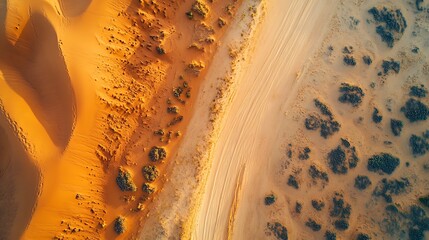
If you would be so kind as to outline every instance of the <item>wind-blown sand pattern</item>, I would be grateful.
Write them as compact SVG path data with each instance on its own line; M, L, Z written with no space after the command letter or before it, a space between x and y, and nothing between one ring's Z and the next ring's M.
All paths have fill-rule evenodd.
M103 1L99 0L37 0L31 1L3 0L0 6L0 239L360 239L429 239L429 127L427 119L429 115L429 2L422 0L393 1L345 0L172 0L160 1L138 0Z

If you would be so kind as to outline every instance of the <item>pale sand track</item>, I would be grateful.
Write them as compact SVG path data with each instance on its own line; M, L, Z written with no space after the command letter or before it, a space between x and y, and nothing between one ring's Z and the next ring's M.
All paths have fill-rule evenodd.
M272 151L280 151L273 148L278 132L279 127L282 123L284 114L282 110L286 106L295 84L296 74L304 62L319 45L330 17L335 9L336 1L286 1L276 0L268 3L266 18L263 24L252 61L239 82L229 113L224 119L213 155L213 163L202 202L196 222L197 226L193 235L193 239L224 239L228 236L239 239L260 239L264 237L264 229L267 219L260 215L256 207L261 205L261 196L265 190L260 188L267 182L256 176L266 176L270 161L269 157Z

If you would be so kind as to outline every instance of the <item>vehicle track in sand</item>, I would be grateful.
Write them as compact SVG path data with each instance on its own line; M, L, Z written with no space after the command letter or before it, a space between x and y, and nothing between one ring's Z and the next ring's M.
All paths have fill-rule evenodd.
M251 179L256 174L263 176L268 173L269 159L271 151L276 150L274 143L283 128L282 123L284 119L284 106L291 94L295 84L296 74L320 42L320 35L328 24L328 20L335 7L336 1L285 1L275 0L268 3L266 18L261 26L260 34L252 60L241 79L235 79L239 82L228 113L223 120L218 139L212 155L213 161L200 210L196 220L197 227L194 232L193 239L220 239L253 236L263 237L265 224L255 212L249 215L248 211L256 211L252 207L260 200L257 195L258 187L263 187L264 179L259 179L259 183L255 184ZM250 191L250 198L242 198ZM238 177L243 170L243 177ZM230 213L238 215L230 217ZM253 226L250 231L248 226ZM247 218L252 215L252 219Z

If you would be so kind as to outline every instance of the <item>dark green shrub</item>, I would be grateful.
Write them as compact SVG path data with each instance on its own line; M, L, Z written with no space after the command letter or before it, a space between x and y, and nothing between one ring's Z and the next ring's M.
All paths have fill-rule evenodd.
M288 179L288 180L287 184L292 187L296 189L299 189L299 185L297 180L296 180L295 176L291 175L290 175Z
M274 235L277 239L282 240L288 240L288 233L287 228L282 225L282 224L278 222L275 222L271 223L267 223L267 227Z
M424 86L425 85L422 85L418 86L413 86L410 88L410 92L409 95L413 97L423 98L426 97L426 96L428 92Z
M425 207L429 208L429 195L424 196L419 198L420 203L422 203Z
M356 61L354 57L349 55L345 55L343 59L343 61L346 65L350 66L354 66L356 65Z
M337 121L332 120L326 121L322 121L320 128L321 127L320 135L324 138L326 139L330 136L339 131L341 126Z
M321 225L317 223L317 222L310 218L309 218L305 224L308 227L312 230L316 232L321 230Z
M297 213L301 213L302 209L302 204L300 202L296 202L295 208L295 212Z
M429 115L429 108L423 103L418 100L416 100L412 98L410 98L405 104L405 106L401 108L401 110L404 114L407 119L411 122L421 121L426 120L428 115Z
M329 231L326 231L324 236L325 238L325 240L334 240L338 239L336 237L336 233L332 232L328 230Z
M343 219L339 219L334 222L334 226L337 230L344 231L348 229L349 228L349 224L348 220Z
M302 160L306 160L309 159L309 154L311 151L309 147L305 147L303 150L303 151L300 152L298 156L298 159Z
M341 94L339 98L337 99L342 103L348 103L352 104L353 108L358 106L362 103L362 99L365 95L363 91L360 87L348 84L349 83L341 83L339 90Z
M395 41L400 39L407 26L406 20L399 9L395 10L388 9L384 7L380 8L372 7L368 12L373 15L373 17L377 24L376 31L381 37L383 41L387 43L388 47L393 47Z
M423 3L424 0L415 0L415 3L417 10L422 11L423 9L420 4Z
M319 100L318 99L314 99L314 103L315 105L323 115L327 116L331 119L333 116L332 112L331 111L328 106Z
M367 65L371 65L372 64L372 60L370 56L363 56L363 58L362 58L364 63Z
M188 11L187 13L186 11L186 15L188 19L192 20L194 17L193 12L192 11Z
M409 141L410 146L412 150L412 154L415 156L421 156L427 153L425 152L428 151L429 151L429 144L425 138L418 136L413 134L410 138Z
M410 182L409 182L408 178L405 178L388 180L385 178L379 182L374 190L373 195L376 196L380 196L384 198L387 203L391 203L392 201L392 195L398 195L406 192L408 187L410 186Z
M425 239L424 234L425 233L421 230L417 228L411 227L410 226L408 233L409 239L412 240L423 240Z
M178 117L174 117L172 121L168 123L168 127L175 125L181 122L182 122L184 117L182 116L176 116Z
M315 130L319 128L320 128L321 122L320 118L317 117L313 115L309 115L305 120L305 125L306 129L311 130Z
M163 147L159 147L156 146L152 147L149 153L149 157L151 161L155 162L160 161L165 159L167 155L166 151Z
M133 192L137 190L137 188L132 179L130 172L125 169L121 167L119 167L118 174L116 178L116 182L121 191L131 191Z
M151 182L155 181L158 176L159 176L159 172L156 166L150 165L148 166L144 166L143 169L143 175L146 180L150 182Z
M344 150L339 146L337 148L333 150L328 154L329 166L334 173L341 174L346 174L348 170L348 169L346 166L346 154Z
M390 154L386 153L381 153L377 155L373 155L368 161L367 169L372 172L384 173L389 174L393 173L397 166L399 166L400 161L399 158L395 157Z
M162 47L158 46L157 45L156 50L159 55L164 55L165 53L165 51Z
M179 113L179 108L176 106L171 106L167 107L167 112L170 113L175 114Z
M323 201L319 200L312 200L311 203L314 209L318 211L320 211L325 207L325 203Z
M343 219L349 219L349 218L351 214L351 205L344 201L343 196L340 194L336 193L334 197L332 198L333 206L330 212L330 216L333 217L335 217Z
M359 233L357 236L356 240L369 240L371 239L368 234L363 233Z
M401 120L391 119L391 124L390 124L392 132L394 135L395 136L400 136L403 126L403 122Z
M355 179L354 187L360 190L364 190L369 186L372 184L370 180L367 176L364 176L358 175Z
M142 191L145 193L149 194L149 195L155 192L155 188L153 187L148 183L144 183L142 186Z
M379 123L381 122L383 118L382 115L379 114L379 110L376 108L375 107L372 115L372 119L375 123Z
M266 206L274 204L276 200L276 196L273 194L269 194L271 195L267 195L264 200L265 205L268 205Z
M399 73L400 71L400 63L392 59L389 61L383 60L382 65L383 70L384 74L388 74L389 72L389 71L393 70L395 73Z
M327 182L329 181L328 174L325 172L318 169L315 165L311 165L308 172L309 172L309 175L314 179L320 179Z
M114 230L117 234L121 234L125 232L126 229L125 224L125 218L120 216L118 217L114 220Z
M389 31L386 30L385 27L381 26L377 26L376 29L376 33L379 34L383 42L384 42L389 46L387 47L393 48L395 39L393 34Z

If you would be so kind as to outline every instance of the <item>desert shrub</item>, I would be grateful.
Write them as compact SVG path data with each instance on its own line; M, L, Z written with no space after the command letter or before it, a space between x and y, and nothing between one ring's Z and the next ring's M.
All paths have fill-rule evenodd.
M349 224L348 220L344 219L338 219L340 220L335 220L334 225L334 226L337 230L344 231L348 229L349 228Z
M305 224L308 227L312 230L316 232L321 230L321 225L317 223L317 222L310 218L309 218Z
M288 180L287 184L292 187L296 189L299 189L299 184L296 178L294 177L296 176L290 175L288 179Z
M351 85L347 83L341 83L339 90L341 94L339 98L337 99L342 103L348 103L352 104L353 107L356 107L360 105L362 101L362 99L365 95L361 87Z
M165 133L163 129L159 129L159 130L154 131L154 134L157 135L163 136Z
M282 224L278 222L275 222L271 223L267 223L267 227L274 235L277 239L282 240L288 240L288 233L287 228L282 225Z
M391 119L390 125L391 127L392 132L394 135L395 136L399 136L401 133L403 126L403 122L401 120Z
M424 0L415 0L415 3L417 10L422 11L423 9L420 4L423 3Z
M401 109L407 119L411 122L421 121L426 120L428 115L429 115L429 108L423 103L418 100L416 100L412 98L410 98Z
M354 66L356 65L356 61L354 57L349 55L345 55L343 58L343 62L347 65L350 66Z
M116 182L121 191L133 191L133 192L137 190L137 188L132 179L130 172L125 169L121 167L119 167L118 174L116 178Z
M320 179L327 182L329 181L328 174L325 172L318 169L315 165L311 165L309 168L309 175L314 179Z
M142 190L144 193L151 194L155 192L155 188L153 187L148 183L144 183L142 186Z
M398 195L406 192L408 187L410 186L410 182L409 182L408 178L395 179L389 180L385 178L384 177L377 185L373 192L374 197L375 196L380 196L384 198L384 199L387 203L391 203L392 201L392 195Z
M372 119L375 123L379 123L381 122L383 118L382 115L379 114L379 110L376 108L375 107L372 115Z
M390 61L384 60L383 59L382 66L384 74L388 74L391 70L395 72L395 73L399 73L400 71L400 63L391 59Z
M326 231L324 235L325 239L326 240L334 240L338 239L336 237L336 233L332 232L328 230L329 231Z
M319 200L312 200L311 203L314 209L318 211L320 211L325 207L325 203L323 201Z
M309 159L309 154L311 151L312 150L308 147L306 147L303 149L304 150L300 152L298 156L298 159L302 160L306 160Z
M363 233L359 233L357 236L356 240L369 240L371 239L368 234Z
M183 92L184 91L183 87L179 86L174 88L173 89L173 93L174 97L179 98Z
M125 224L125 218L120 216L118 217L114 220L114 230L117 234L121 234L125 232L126 229Z
M276 196L274 194L270 194L266 196L264 200L265 205L268 205L266 206L274 204L276 200Z
M152 147L149 153L149 157L151 161L156 162L165 159L167 155L166 151L163 147L159 147L155 146L153 147Z
M331 111L328 106L319 100L318 99L314 99L314 103L315 105L323 115L327 116L332 119L333 115Z
M373 155L370 159L369 157L368 162L367 169L372 172L384 173L389 174L389 175L393 173L397 166L399 166L400 161L399 158L393 156L393 155L386 153L379 153L381 154Z
M217 22L219 27L221 28L226 25L226 20L222 19L224 18L219 17Z
M337 121L331 120L328 121L324 120L321 124L321 129L320 133L322 137L326 139L330 136L334 134L334 133L339 131L341 126Z
M175 114L179 113L179 108L176 106L171 106L167 107L167 112L170 113Z
M424 85L419 85L421 86L412 86L410 89L409 95L413 97L423 98L426 97L426 96L428 92L426 88L425 89Z
M192 20L194 17L193 12L192 11L188 11L187 13L186 11L186 15L188 19Z
M193 11L201 16L205 18L208 15L209 11L209 7L201 0L197 0L192 6L192 11Z
M296 202L295 207L295 212L297 213L301 213L302 209L302 204L300 202Z
M425 239L424 232L421 230L417 228L410 227L408 233L409 239L412 240L423 240Z
M348 141L344 139L342 139L342 145L340 145L335 149L331 150L328 154L328 164L330 168L334 173L339 174L345 174L349 171L348 170L356 167L359 160L357 156L355 147L352 147Z
M418 136L413 134L410 138L409 141L410 146L412 151L412 154L415 156L420 156L426 154L426 151L429 151L429 144L427 140L423 137Z
M313 115L309 115L305 120L305 125L306 129L311 130L315 130L319 128L320 128L321 120L317 117Z
M429 208L429 195L424 196L419 198L419 202L422 203L425 207Z
M394 10L388 9L384 7L380 8L372 7L368 12L373 15L373 17L377 24L376 31L381 37L384 42L388 45L388 47L392 48L395 40L399 40L401 37L407 26L406 21L400 10Z
M332 199L332 204L333 202L332 208L330 212L330 216L333 217L344 219L349 219L349 218L351 214L351 205L344 201L343 196L340 194L336 193Z
M409 226L409 235L410 239L424 239L424 233L425 231L429 231L429 219L426 215L426 214L425 210L420 207L416 205L412 205L411 207L410 205L410 213L408 217L410 221Z
M354 187L360 190L364 190L369 186L372 184L369 178L370 177L358 175L355 179Z
M174 117L173 120L172 120L168 123L168 127L175 125L181 122L182 122L184 117L180 115L181 116Z
M370 56L363 56L363 58L362 58L364 63L367 65L371 65L372 64L372 60Z
M159 55L164 55L165 53L165 51L162 47L158 46L157 45L156 50Z
M159 172L156 166L150 165L148 166L144 166L143 169L143 175L146 180L150 182L151 182L155 181L158 176L159 176Z

